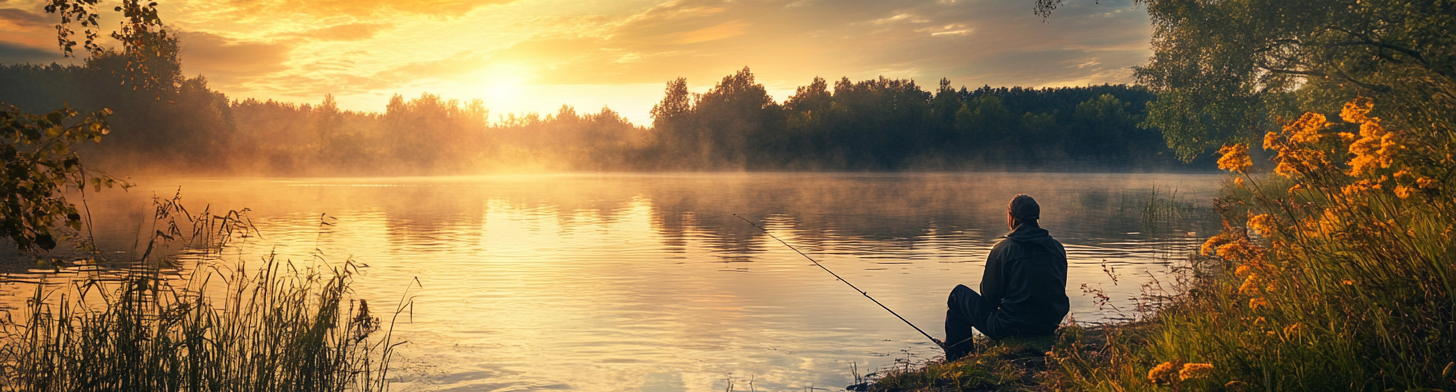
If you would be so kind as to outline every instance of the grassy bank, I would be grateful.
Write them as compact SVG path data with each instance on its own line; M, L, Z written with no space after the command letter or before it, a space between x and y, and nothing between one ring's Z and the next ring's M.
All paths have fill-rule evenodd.
M1086 344L1086 331L1074 326L1059 331L1058 343L1042 356L1044 367L1025 367L1021 375L998 370L1015 367L995 350L951 364L932 364L905 374L886 375L873 386L875 390L1063 389L1109 391L1192 390L1456 390L1456 297L1452 297L1456 262L1456 196L1449 185L1456 167L1448 147L1453 145L1450 135L1420 135L1387 128L1370 113L1374 106L1368 99L1357 99L1346 104L1337 123L1311 112L1264 138L1263 146L1273 153L1273 173L1257 174L1243 144L1224 147L1220 167L1235 173L1215 203L1224 220L1224 229L1191 258L1190 278L1180 294L1165 299L1145 323L1106 327L1098 344Z
M93 271L88 277L59 288L39 286L20 312L0 321L0 390L31 391L125 390L130 391L385 391L394 342L365 300L352 298L350 286L357 270L351 261L331 265L319 258L302 265L269 257L256 267L241 263L217 263L215 256L200 262L185 276L167 260L153 261L160 245L171 242L213 253L230 239L246 234L251 227L237 211L215 216L207 211L191 216L174 200L157 202L158 231L138 260L125 263L96 261L113 267L108 271Z

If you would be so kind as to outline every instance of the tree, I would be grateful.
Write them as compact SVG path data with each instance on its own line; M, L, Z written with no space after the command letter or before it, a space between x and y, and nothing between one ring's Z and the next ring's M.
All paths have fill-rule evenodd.
M650 113L654 120L654 127L665 124L677 117L689 113L693 108L693 102L694 96L688 90L685 78L680 77L667 83L663 100L652 108Z
M342 115L332 94L326 94L323 101L316 109L315 129L318 136L318 149L321 152L328 148L331 141L339 129Z
M79 230L82 223L80 214L64 195L64 188L69 185L83 188L89 185L111 187L116 181L109 177L86 176L73 146L88 140L100 142L101 136L109 132L106 123L107 109L95 113L77 122L67 122L79 113L69 108L63 108L44 115L26 114L11 106L0 112L0 156L3 161L5 176L0 181L0 190L6 199L0 203L0 237L12 239L22 250L51 250L58 244L51 228L60 221L73 230Z
M1075 121L1071 123L1071 134L1065 138L1067 153L1075 157L1083 158L1096 157L1105 157L1115 160L1126 161L1129 151L1141 146L1128 145L1132 142L1124 133L1135 125L1127 110L1128 104L1109 94L1104 94L1078 104L1073 116Z
M64 190L68 185L83 189L90 186L98 190L118 183L112 176L87 176L75 151L76 146L86 141L98 141L109 132L107 117L113 112L102 109L78 121L72 120L80 114L67 106L43 115L27 114L8 104L0 113L0 155L6 176L0 182L0 189L5 200L0 205L0 237L12 239L23 250L51 250L57 245L52 229L62 223L73 230L80 230L82 218L74 205L65 198ZM176 80L162 78L167 72L152 72L161 64L175 63L175 39L168 35L157 16L154 2L144 5L135 0L125 0L114 9L127 18L120 29L110 36L122 43L130 80L138 89ZM67 56L72 55L75 42L71 23L81 24L85 50L94 53L110 53L95 42L100 35L96 0L53 0L46 7L46 12L62 14L62 21L57 27L59 44Z
M985 95L968 100L956 113L956 126L960 133L963 140L967 140L972 146L995 146L1007 138L1015 124L1015 117L1005 106L1001 98L994 95Z
M1279 117L1294 118L1297 106L1327 113L1338 111L1341 104L1361 95L1381 103L1381 117L1407 128L1424 142L1451 145L1451 113L1456 110L1456 12L1456 3L1443 1L1373 0L1150 0L1145 2L1154 25L1153 58L1149 64L1135 69L1139 80L1159 95L1150 105L1146 125L1162 128L1168 144L1186 161L1225 143L1251 140L1273 129Z

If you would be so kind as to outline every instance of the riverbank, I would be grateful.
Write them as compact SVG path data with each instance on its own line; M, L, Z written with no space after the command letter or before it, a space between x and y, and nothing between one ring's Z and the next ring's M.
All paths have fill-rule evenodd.
M1379 118L1369 116L1375 103L1357 97L1343 106L1338 124L1313 111L1262 138L1264 148L1275 153L1273 173L1260 174L1243 143L1223 146L1219 167L1234 173L1213 203L1223 220L1223 230L1203 244L1167 297L1150 296L1155 310L1143 324L1113 326L1105 330L1106 344L1090 352L1075 344L1077 327L1063 328L1057 346L1044 355L1045 369L1020 378L948 388L943 380L959 381L966 377L944 377L941 372L952 364L932 364L905 375L887 376L874 385L880 390L1066 389L1104 391L1203 390L1456 390L1456 275L1456 195L1448 181L1456 175L1456 163L1445 143L1416 142L1432 136L1384 127ZM985 363L974 374L995 374L1005 363ZM928 380L901 386L895 380Z
M872 380L846 388L855 391L1033 391L1055 388L1059 381L1055 369L1059 356L1075 355L1085 357L1096 356L1106 345L1107 332L1136 326L1129 324L1118 326L1101 326L1090 328L1067 326L1058 330L1055 338L1035 344L991 342L983 340L977 342L977 351L955 361L933 360L917 368L892 369L869 376Z

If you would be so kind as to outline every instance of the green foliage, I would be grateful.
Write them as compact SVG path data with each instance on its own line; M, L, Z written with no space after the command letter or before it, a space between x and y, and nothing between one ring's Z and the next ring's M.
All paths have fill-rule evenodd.
M52 231L58 225L63 224L73 231L81 229L82 217L73 204L67 201L64 192L68 186L83 188L89 186L100 188L113 186L117 181L109 176L86 176L75 146L87 141L99 142L109 130L106 121L109 111L101 111L67 125L78 113L68 107L42 115L27 114L10 105L0 113L0 156L3 160L5 175L0 181L0 193L5 199L0 205L0 237L12 239L19 248L27 250L49 250L57 247L57 234Z
M746 67L701 95L690 94L682 77L669 82L662 102L654 108L654 136L651 147L642 151L634 168L709 170L850 170L953 169L973 167L1054 168L1089 164L1116 169L1178 167L1155 130L1136 128L1149 93L1139 88L1121 86L1049 89L989 88L956 91L944 78L933 94L922 90L914 81L883 78L855 82L843 77L831 87L824 78L816 78L780 105L774 104Z
M1233 1L1157 0L1145 2L1154 23L1153 61L1135 71L1140 81L1159 95L1149 106L1147 125L1163 129L1167 142L1185 162L1227 143L1253 140L1304 108L1328 113L1358 94L1383 102L1382 117L1427 135L1443 135L1438 143L1447 143L1452 132L1446 119L1456 107L1456 24L1456 3L1445 1L1360 0L1237 0Z

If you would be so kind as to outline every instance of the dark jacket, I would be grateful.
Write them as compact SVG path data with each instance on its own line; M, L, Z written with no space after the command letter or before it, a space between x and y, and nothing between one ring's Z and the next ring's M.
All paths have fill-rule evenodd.
M1065 292L1067 277L1067 261L1065 247L1049 235L1048 231L1032 223L1023 223L997 243L989 253L984 274L981 283L981 295L996 308L991 320L1000 332L1007 335L1045 335L1053 333L1069 310L1069 299Z

